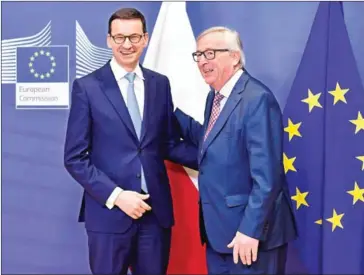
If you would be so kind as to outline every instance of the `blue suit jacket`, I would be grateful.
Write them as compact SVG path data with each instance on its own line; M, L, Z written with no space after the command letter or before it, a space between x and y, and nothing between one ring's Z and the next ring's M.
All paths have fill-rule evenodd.
M282 161L282 146L283 142L282 119L280 108L274 96L268 88L252 77L245 71L236 84L207 139L203 142L203 137L206 130L211 111L214 94L213 90L209 93L206 104L204 126L198 123L177 108L175 114L182 130L184 138L199 146L199 189L205 229L209 240L213 248L220 253L231 253L232 249L227 248L237 231L260 240L260 249L268 249L282 245L296 237L296 227L287 185L285 179Z
M140 142L137 137L129 113L108 62L105 66L86 76L74 81L72 95L72 105L70 111L64 151L64 162L67 170L75 180L85 188L79 220L85 222L86 229L100 232L121 233L128 229L134 221L116 206L110 211L105 205L106 201L117 185L126 190L141 191L141 179L140 168L142 164L154 212L163 227L170 227L174 224L172 201L169 183L163 159L177 160L187 166L196 166L196 159L197 149L179 142L180 138L174 126L173 106L168 78L162 75L142 67L143 74L145 79L145 94L144 111Z

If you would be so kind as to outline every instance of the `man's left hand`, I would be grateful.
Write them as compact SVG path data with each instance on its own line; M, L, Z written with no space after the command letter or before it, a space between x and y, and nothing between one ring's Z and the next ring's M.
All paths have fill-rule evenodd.
M251 265L251 263L256 261L257 259L258 248L259 240L250 237L239 232L237 232L236 235L232 241L227 247L229 248L233 248L233 255L234 263L237 264L239 256L241 260L244 265Z

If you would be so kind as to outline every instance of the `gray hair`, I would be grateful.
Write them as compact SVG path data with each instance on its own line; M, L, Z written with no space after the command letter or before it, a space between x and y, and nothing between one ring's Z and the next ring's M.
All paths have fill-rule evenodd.
M226 27L218 26L216 27L212 27L204 31L197 37L197 41L204 36L210 33L219 32L225 34L225 38L229 45L230 50L237 51L241 52L240 53L240 62L239 62L242 68L244 68L246 63L244 51L243 53L243 47L242 42L237 31L228 28Z

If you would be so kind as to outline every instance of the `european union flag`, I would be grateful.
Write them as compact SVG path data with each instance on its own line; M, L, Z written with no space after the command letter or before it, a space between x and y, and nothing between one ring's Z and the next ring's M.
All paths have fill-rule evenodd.
M342 3L338 2L320 2L306 47L284 110L285 135L284 148L284 167L296 213L299 236L288 255L287 273L346 274L364 274L364 91L350 43L344 19Z
M56 83L59 82L63 83L68 82L68 46L47 46L43 47L17 47L17 83L25 83L48 82Z

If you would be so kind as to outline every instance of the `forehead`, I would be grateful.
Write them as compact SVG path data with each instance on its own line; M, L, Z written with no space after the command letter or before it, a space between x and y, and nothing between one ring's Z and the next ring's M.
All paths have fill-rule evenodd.
M142 34L143 32L143 28L142 23L140 19L116 19L112 21L111 26L111 34L113 35L120 34L129 35L135 33Z
M209 33L201 37L197 42L197 50L202 51L203 51L210 48L214 49L215 48L226 48L228 45L225 34L221 32L211 32L213 33Z

